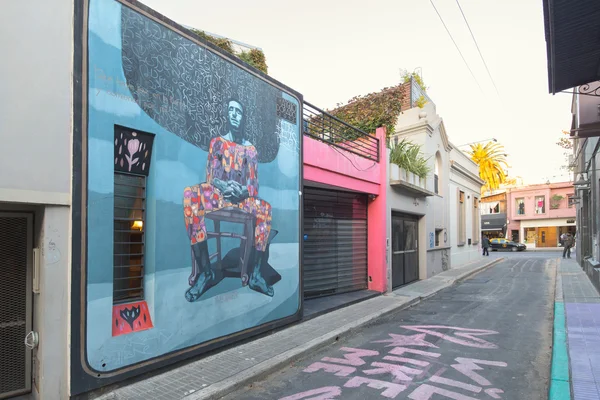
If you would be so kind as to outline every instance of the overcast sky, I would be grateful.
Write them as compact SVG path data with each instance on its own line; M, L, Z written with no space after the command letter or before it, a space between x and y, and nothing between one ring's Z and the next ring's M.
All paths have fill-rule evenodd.
M569 181L571 177L559 168L563 163L562 150L555 143L561 135L561 129L570 129L570 94L548 95L547 73L542 0L459 0L498 89L498 96L482 62L455 0L433 0L481 87L481 90L458 53L429 0L306 0L296 3L277 0L231 0L224 2L202 2L195 0L142 0L145 4L179 23L221 35L262 48L266 55L270 75L303 94L306 100L322 108L330 108L357 95L376 91L400 83L400 69L412 70L419 68L452 142L456 145L494 137L504 145L511 166L510 175L522 177L528 183Z

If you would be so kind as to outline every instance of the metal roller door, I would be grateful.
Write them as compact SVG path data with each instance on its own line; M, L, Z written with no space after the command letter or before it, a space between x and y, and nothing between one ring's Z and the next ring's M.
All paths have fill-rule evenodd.
M304 239L303 269L304 298L310 298L363 289L367 288L367 194L336 191L310 187L304 187Z

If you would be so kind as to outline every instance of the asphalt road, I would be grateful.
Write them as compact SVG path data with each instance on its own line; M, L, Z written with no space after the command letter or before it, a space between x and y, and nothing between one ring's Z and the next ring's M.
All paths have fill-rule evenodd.
M245 399L325 400L330 399L384 399L388 398L421 400L450 398L458 400L481 399L547 399L550 372L554 302L555 268L546 261L561 255L552 253L502 253L507 260L406 310L388 316L354 334L293 363L281 371L227 396L226 400Z

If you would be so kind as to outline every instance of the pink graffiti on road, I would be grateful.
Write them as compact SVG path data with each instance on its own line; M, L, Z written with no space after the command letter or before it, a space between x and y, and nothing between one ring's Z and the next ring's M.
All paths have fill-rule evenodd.
M305 368L302 372L311 373L325 372L347 380L342 386L328 386L310 390L285 397L279 400L330 400L341 399L343 388L354 389L361 387L372 389L382 397L393 399L412 386L412 390L407 397L413 400L428 400L443 397L456 400L475 400L477 398L455 391L457 389L475 394L484 393L494 399L501 399L502 389L492 387L492 383L478 372L486 369L481 366L505 368L508 363L465 357L456 357L450 365L440 368L423 383L422 379L435 364L439 365L442 354L429 349L440 349L437 345L426 340L427 335L467 347L482 349L497 349L498 346L477 336L493 335L499 332L488 330L464 328L436 325L418 325L416 326L400 326L407 330L421 333L413 335L387 334L391 339L377 340L372 343L390 343L385 347L392 347L387 353L381 355L384 363L373 358L381 356L379 352L374 350L344 347L340 348L343 353L341 358L333 357L325 357ZM448 370L453 370L462 374L468 381L464 382L442 376ZM447 330L454 331L454 335L441 332ZM375 375L389 380L373 379ZM356 373L361 373L367 376L351 376ZM421 380L417 383L412 381L417 376ZM427 351L410 347L428 348Z
M498 346L483 339L475 337L473 336L481 336L494 334L498 334L498 332L489 330L475 329L436 325L427 325L425 326L401 326L402 328L415 331L420 332L441 338L444 340L470 347L489 349L496 349ZM453 336L435 331L435 329L445 329L459 331ZM470 339L472 341L469 341L455 337L458 336L462 338Z

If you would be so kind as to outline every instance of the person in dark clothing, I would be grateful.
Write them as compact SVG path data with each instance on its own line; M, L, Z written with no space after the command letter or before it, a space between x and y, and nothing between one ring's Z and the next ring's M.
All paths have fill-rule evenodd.
M482 241L483 253L482 255L487 256L485 255L489 256L489 250L488 250L490 246L490 241L487 236L484 236Z
M574 242L573 237L570 233L567 233L563 241L563 259L564 259L566 255L567 258L571 258L571 249L573 245Z

